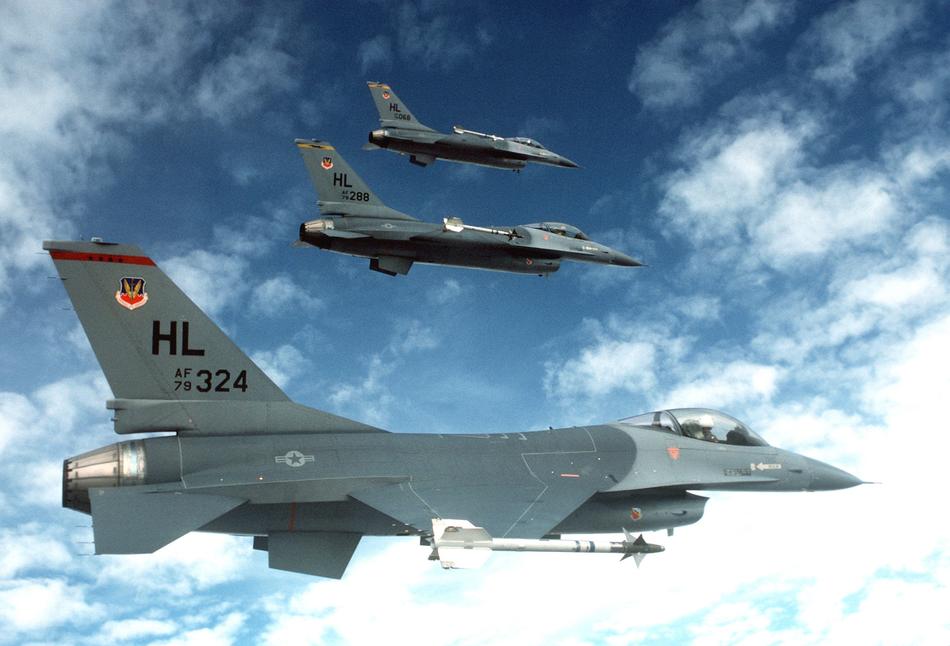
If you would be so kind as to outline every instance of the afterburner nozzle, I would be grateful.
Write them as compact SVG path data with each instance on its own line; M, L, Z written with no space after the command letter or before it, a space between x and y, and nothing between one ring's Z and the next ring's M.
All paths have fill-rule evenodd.
M146 467L144 441L136 440L109 445L65 460L63 466L63 507L90 513L89 489L101 488L138 485L145 483Z

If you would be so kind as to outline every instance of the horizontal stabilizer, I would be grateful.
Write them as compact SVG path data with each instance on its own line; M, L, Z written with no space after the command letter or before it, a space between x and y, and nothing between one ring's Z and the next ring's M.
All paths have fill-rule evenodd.
M351 558L361 539L362 534L341 532L274 532L267 536L266 545L269 567L282 570L337 579L342 577ZM255 541L255 547L264 543Z
M184 535L203 526L245 502L243 499L223 496L174 492L151 492L137 488L94 488L90 490L90 497L96 554L135 554L152 553Z

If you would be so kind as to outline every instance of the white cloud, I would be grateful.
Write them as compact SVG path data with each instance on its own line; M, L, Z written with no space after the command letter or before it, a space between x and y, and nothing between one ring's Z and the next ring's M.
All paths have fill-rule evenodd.
M17 526L16 528L0 530L0 579L10 579L22 573L34 570L59 571L68 566L72 559L70 552L62 542L44 532L42 526L35 522Z
M653 367L657 350L653 343L629 340L621 341L606 340L582 349L576 358L570 358L561 363L549 363L545 368L545 389L549 397L556 398L583 396L593 397L605 395L615 390L640 391L651 390L657 382Z
M782 183L787 181L801 162L804 146L816 130L816 124L805 115L783 116L788 106L780 105L774 114L747 118L734 125L712 128L685 141L681 148L681 159L686 166L671 173L666 180L666 193L660 207L663 214L693 239L701 241L736 235L745 225L749 211L755 212L772 197Z
M294 378L300 375L310 363L295 346L285 344L272 351L262 351L256 352L251 355L252 360L282 389Z
M250 312L255 315L266 316L285 316L288 312L303 313L310 313L321 308L324 304L319 298L311 294L309 289L298 284L289 276L283 274L264 281L255 286L252 290L250 297Z
M286 92L296 87L295 59L281 48L287 38L283 28L278 22L268 24L257 24L250 33L237 39L228 53L205 68L195 90L195 102L198 109L207 116L220 123L226 124L258 110L265 99L275 93Z
M440 305L444 305L457 299L462 293L462 289L460 283L454 279L446 279L438 288L428 293L427 297L430 301Z
M239 301L247 289L247 278L245 274L248 269L248 262L239 256L203 249L194 249L181 255L164 260L159 263L174 283L208 315L213 317L219 315L223 310ZM220 288L223 281L229 285L228 289Z
M734 70L754 55L753 47L771 32L785 25L792 17L792 5L772 0L735 0L728 2L703 1L687 9L664 26L659 37L639 49L629 82L629 90L637 95L646 107L654 109L697 104L708 87L724 78L729 70Z
M239 634L247 618L244 613L232 612L225 617L221 622L214 626L195 628L184 632L170 639L150 642L150 646L229 646L237 642Z
M100 643L114 643L131 642L140 643L144 637L168 635L177 631L177 625L173 622L166 620L135 618L136 619L111 620L104 623L97 638Z
M192 532L152 554L119 556L97 556L94 563L90 563L91 572L100 586L132 585L137 589L183 596L224 583L241 579L252 566L250 540L242 537Z
M365 376L356 383L338 383L330 394L330 402L367 423L384 426L388 421L391 407L396 403L388 385L389 379L405 362L408 356L419 351L431 350L441 344L441 338L433 329L415 320L402 320L395 323L392 338L384 350L370 356L367 363Z
M715 320L720 317L721 305L721 301L718 297L712 296L695 295L691 296L678 298L673 301L673 307L678 311L689 318L699 320Z
M68 624L84 625L95 621L106 613L103 605L87 603L85 599L86 590L84 586L72 585L61 579L37 579L35 580L13 580L0 582L0 622L15 634L46 630L52 627Z
M910 326L945 302L950 294L950 268L944 260L950 248L950 228L943 220L927 219L914 226L896 244L897 252L885 251L883 260L873 256L841 263L837 270L839 275L830 282L822 299L813 294L808 296L797 293L774 299L772 306L761 312L763 324L752 345L772 358L795 364L801 364L816 351L864 338L866 343L873 341L885 346L892 344Z
M357 58L360 64L361 74L364 75L371 70L387 70L391 68L393 56L391 39L387 36L381 34L369 39L361 42L358 48L357 54Z
M702 130L683 139L676 155L680 166L665 176L660 212L676 232L686 236L701 253L693 265L700 272L711 264L730 268L734 276L765 266L788 274L813 269L816 262L833 253L839 257L855 249L884 249L914 216L922 217L931 183L945 171L950 157L943 147L930 143L884 149L879 159L844 161L816 167L811 161L827 143L825 126L818 120L797 112L787 99L772 97L761 100L740 100Z
M818 19L802 39L803 55L815 61L812 75L816 80L836 86L849 86L856 82L861 71L870 64L886 56L924 15L925 7L923 2L909 1L896 3L885 0L856 0L840 4Z
M467 21L463 21L460 14L456 12L439 12L437 3L421 3L418 7L411 2L404 2L395 11L395 18L398 49L402 60L412 63L420 63L427 68L439 68L445 71L453 69L464 61L474 56L475 52L486 44L486 40L479 35L485 32L476 29L474 38L469 36Z
M159 7L147 2L82 4L20 2L0 5L0 57L6 69L0 81L0 134L5 144L0 166L0 308L4 305L11 285L27 282L14 280L14 275L35 270L48 261L38 252L42 238L73 238L83 203L74 197L111 181L110 163L128 153L128 143L122 133L128 125L138 130L176 119L187 119L203 114L225 122L287 86L289 57L278 48L284 40L276 23L254 25L247 36L234 30L231 41L213 28L229 23L229 8L173 3ZM205 64L203 60L213 46L229 52L223 59ZM198 74L198 84L186 81Z
M777 383L781 377L782 370L774 366L751 363L746 361L737 361L724 364L703 360L702 352L694 353L691 361L687 361L682 371L688 374L681 376L681 382L665 398L660 408L682 406L685 401L690 406L724 408L753 400L768 400L775 394Z
M0 396L0 455L4 455L3 450L16 436L21 430L26 428L31 420L35 418L35 410L28 398L18 393L2 392Z

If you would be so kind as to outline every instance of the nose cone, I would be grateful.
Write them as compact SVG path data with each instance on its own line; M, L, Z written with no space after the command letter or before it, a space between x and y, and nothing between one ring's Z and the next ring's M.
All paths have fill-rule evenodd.
M807 471L811 477L808 489L814 491L818 491L835 490L849 488L864 483L860 479L842 470L822 462L809 458L805 458Z
M578 164L562 156L559 156L557 162L559 166L570 168L579 168Z
M629 267L636 267L643 266L643 263L635 259L620 252L612 251L610 255L610 261L612 265L615 265Z

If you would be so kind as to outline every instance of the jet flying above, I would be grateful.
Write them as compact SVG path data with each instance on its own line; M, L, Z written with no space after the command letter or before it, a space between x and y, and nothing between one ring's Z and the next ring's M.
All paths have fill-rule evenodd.
M409 161L415 165L426 166L439 159L519 171L529 163L534 163L572 168L578 166L572 161L547 149L535 140L527 137L504 137L472 131L455 125L451 134L438 132L422 124L396 95L390 86L376 82L367 82L380 117L380 128L369 132L369 143L364 146L368 149L383 148L409 156Z
M371 269L389 275L406 274L415 262L530 274L545 275L558 270L563 260L623 266L641 266L641 262L616 250L591 240L575 226L557 222L545 222L515 226L482 227L465 224L458 217L446 217L441 225L423 222L385 205L356 173L333 146L323 141L297 139L295 143L300 150L317 193L321 218L305 222L300 226L299 241L305 244L340 253L369 258Z
M363 536L412 536L431 549L430 557L446 568L473 567L495 550L610 552L639 559L664 547L646 542L641 532L677 528L700 520L707 498L689 491L811 491L840 489L861 484L856 477L824 463L772 446L737 419L706 408L666 410L601 424L527 432L477 435L393 433L295 403L136 246L96 242L44 242L114 395L105 405L112 412L115 433L134 436L63 461L62 506L91 515L96 554L151 553L194 530L245 536L266 553L271 568L340 579ZM561 534L621 534L621 540L567 540Z

